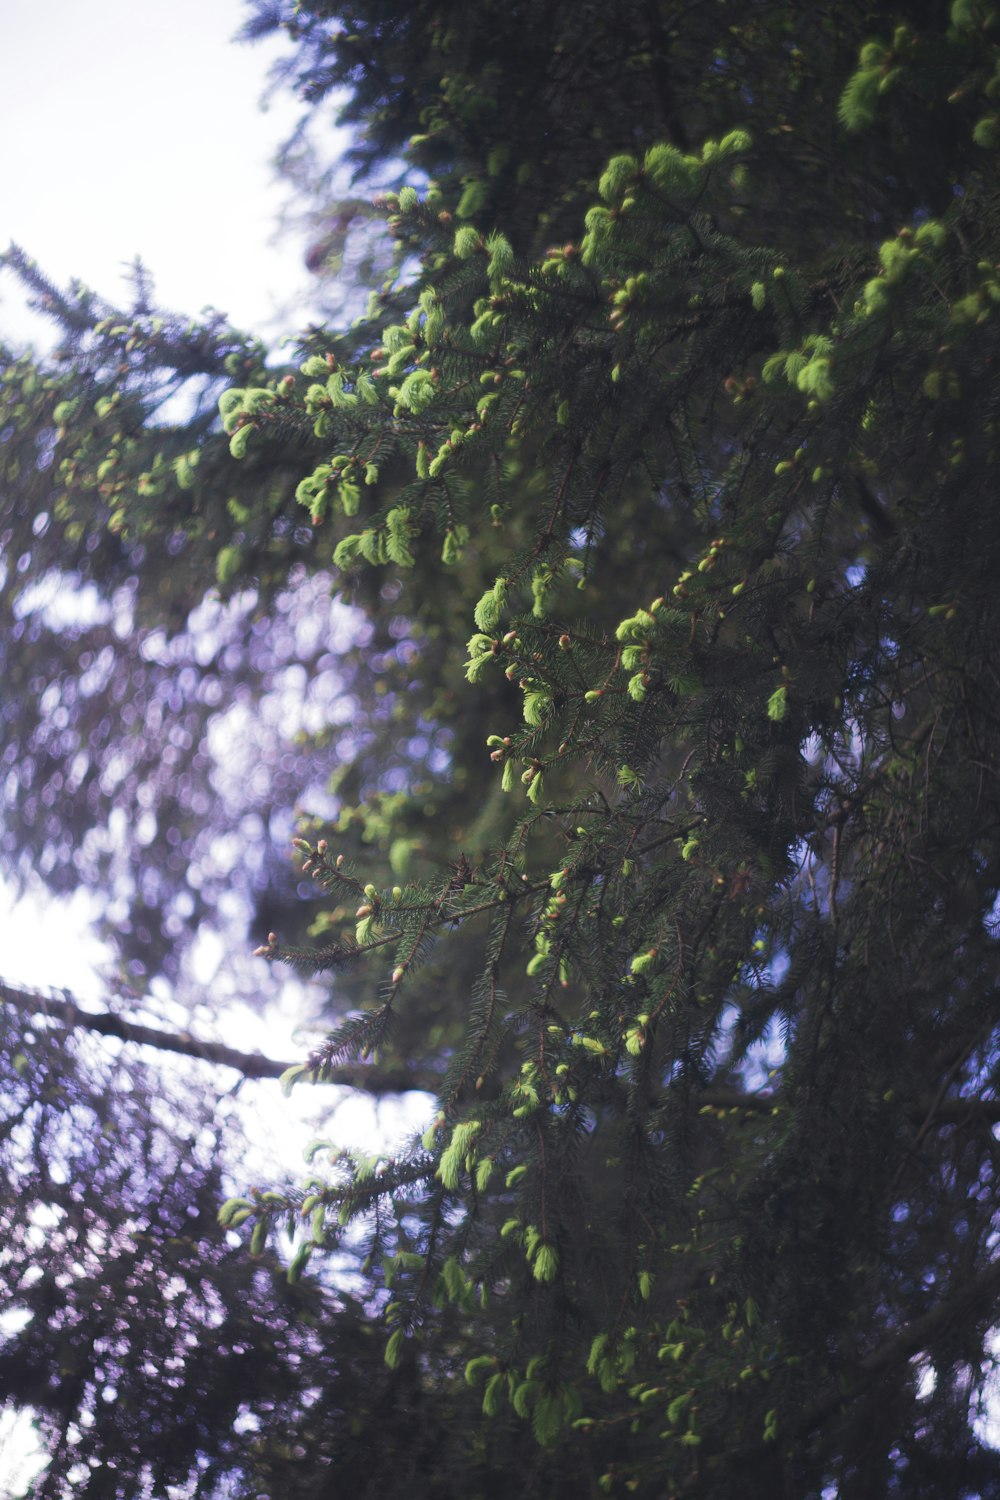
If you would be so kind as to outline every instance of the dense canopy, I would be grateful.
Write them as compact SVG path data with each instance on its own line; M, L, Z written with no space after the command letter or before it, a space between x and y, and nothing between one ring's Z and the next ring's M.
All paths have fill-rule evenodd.
M82 1011L2 986L3 1264L18 1314L0 1341L0 1394L35 1412L50 1458L38 1495L569 1496L937 1500L1000 1493L988 1398L1000 1286L996 1252L1000 894L1000 528L996 525L1000 16L992 4L805 7L769 3L360 3L258 5L248 30L288 34L288 78L320 122L333 102L353 131L354 199L328 201L321 144L295 170L314 195L315 265L342 310L274 354L231 328L162 316L142 275L127 310L55 286L18 250L5 261L62 330L54 356L8 351L1 385L0 652L5 855L23 879L97 890L121 963L98 1036ZM281 1068L177 1033L177 1006L224 1030L224 995L200 991L192 953L207 928L232 946L236 992L267 999L277 964L310 977L328 1036L285 1072L286 1086L435 1095L423 1136L362 1153L340 1149L334 1112L306 1167L273 1184L248 1181L217 1107L231 1065L258 1077ZM190 1059L178 1073L155 1063L157 1043Z

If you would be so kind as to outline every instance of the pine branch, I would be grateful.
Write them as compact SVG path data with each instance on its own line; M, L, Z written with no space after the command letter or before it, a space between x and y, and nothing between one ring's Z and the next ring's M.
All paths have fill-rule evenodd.
M27 1014L42 1015L71 1029L81 1028L106 1036L202 1060L214 1065L233 1068L247 1078L279 1078L295 1064L270 1058L261 1053L247 1053L220 1043L197 1039L184 1032L170 1032L133 1022L110 1012L92 1012L83 1008L67 995L47 996L0 981L0 1000ZM378 1096L414 1091L436 1092L441 1080L422 1070L364 1064L343 1063L326 1069L323 1081L353 1088Z

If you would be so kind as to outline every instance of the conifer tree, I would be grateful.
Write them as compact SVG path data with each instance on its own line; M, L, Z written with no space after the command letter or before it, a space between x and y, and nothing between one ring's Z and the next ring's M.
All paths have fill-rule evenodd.
M998 13L992 5L861 7L809 15L784 6L481 5L467 18L442 5L304 3L259 11L253 28L289 31L298 86L314 104L345 88L360 179L381 186L394 266L355 324L311 328L281 369L229 330L156 327L142 300L123 318L50 289L24 260L14 262L71 336L61 366L11 361L4 384L13 521L4 557L137 585L138 628L174 639L205 592L247 598L266 620L325 577L358 613L338 660L351 713L298 744L304 787L329 772L333 810L301 821L292 858L311 899L282 899L256 953L329 983L330 1036L284 1075L298 1089L367 1065L438 1096L423 1137L393 1152L345 1153L332 1125L298 1186L249 1187L221 1205L220 1222L269 1266L295 1229L288 1279L326 1306L289 1326L329 1361L297 1387L295 1451L263 1419L228 1480L241 1492L508 1495L944 1497L995 1492L1000 1465L979 1424L1000 1286L995 1250L998 837L996 407ZM219 404L172 428L154 423L165 380L198 376ZM185 561L184 593L160 572L165 538ZM337 1286L346 1256L357 1265L357 1301ZM341 1360L357 1347L361 1372L352 1389ZM234 1428L224 1412L212 1418L214 1444Z

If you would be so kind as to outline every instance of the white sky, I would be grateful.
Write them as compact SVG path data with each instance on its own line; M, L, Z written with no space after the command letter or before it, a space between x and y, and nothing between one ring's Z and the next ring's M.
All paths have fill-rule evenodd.
M60 284L75 275L111 299L123 294L122 267L139 254L154 274L160 305L193 315L209 304L225 312L239 326L267 334L279 309L287 309L281 331L294 329L309 282L299 243L273 244L274 228L288 189L276 182L269 163L299 117L296 101L284 90L261 112L269 65L283 51L279 42L236 46L230 40L243 22L242 0L45 0L10 0L4 5L0 64L0 248L15 240ZM30 328L18 311L19 292L8 277L0 280L0 338L24 338Z

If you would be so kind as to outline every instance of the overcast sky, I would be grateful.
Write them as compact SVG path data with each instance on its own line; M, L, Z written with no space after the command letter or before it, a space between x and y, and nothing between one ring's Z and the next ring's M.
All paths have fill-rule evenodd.
M245 11L241 0L171 0L166 4L127 0L13 0L4 7L0 63L0 248L14 239L59 283L75 275L113 299L123 293L122 266L140 255L155 275L159 303L193 315L209 304L227 313L238 326L277 333L275 315L284 310L283 328L299 324L294 309L308 283L299 242L274 243L274 227L288 191L275 181L269 162L298 119L297 103L285 91L260 110L270 64L283 50L280 43L233 45ZM0 338L28 337L17 290L6 277L0 283Z

